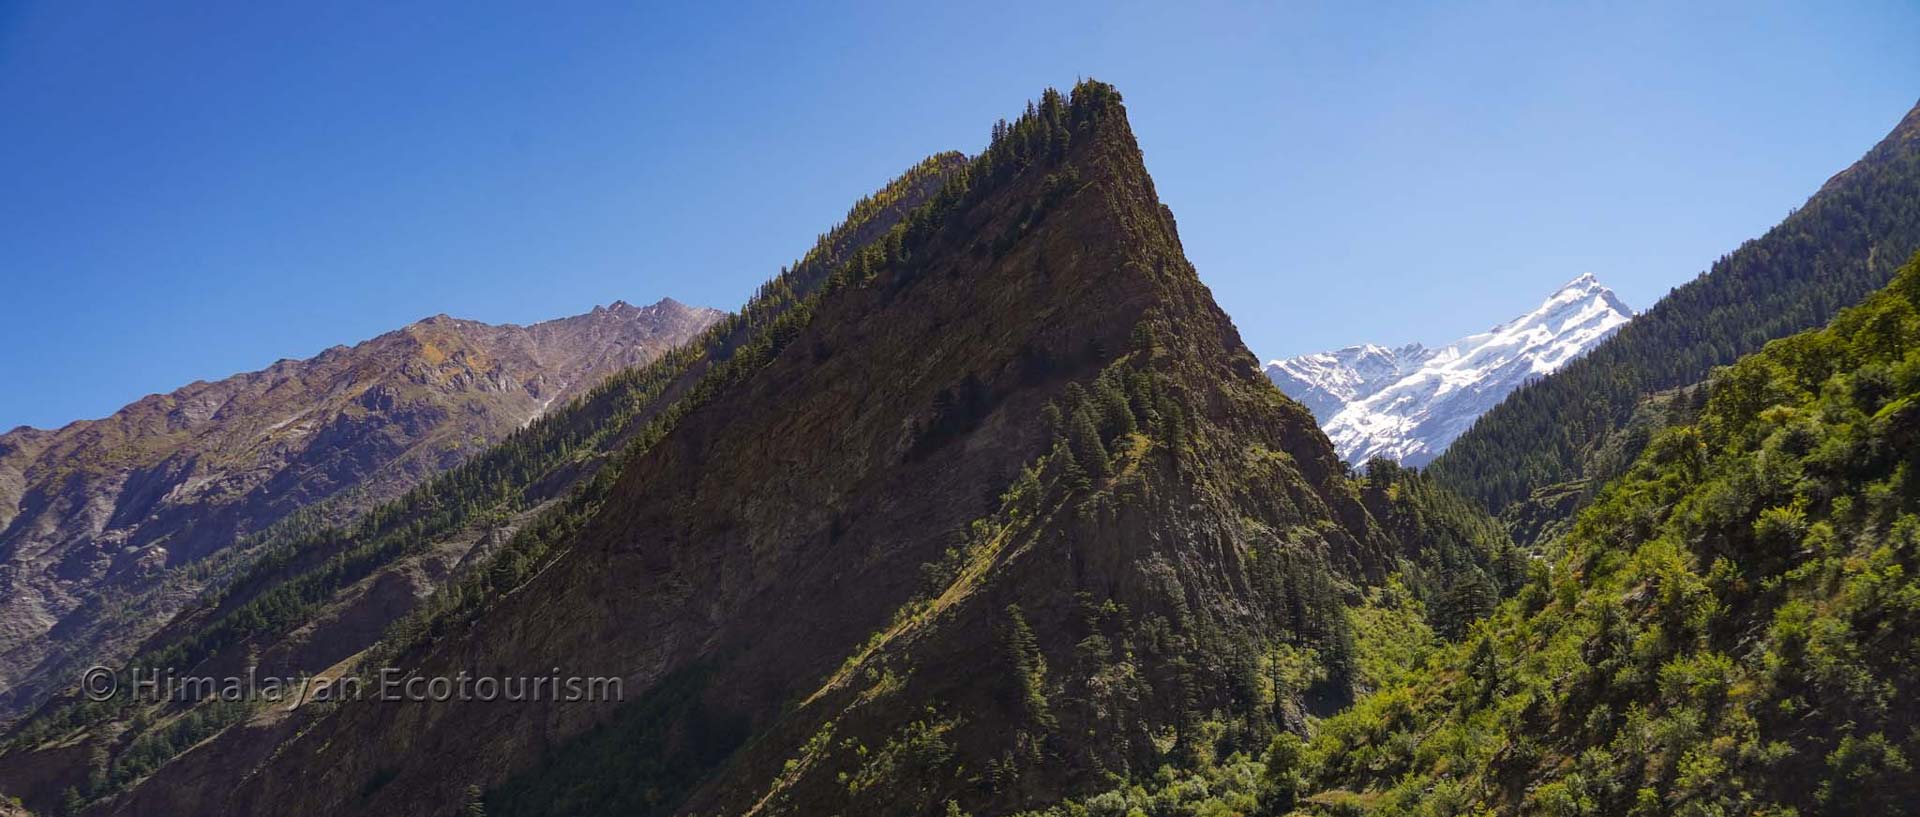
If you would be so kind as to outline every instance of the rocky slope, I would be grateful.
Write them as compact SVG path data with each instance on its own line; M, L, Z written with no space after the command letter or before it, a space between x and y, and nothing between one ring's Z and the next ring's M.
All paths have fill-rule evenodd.
M618 302L583 315L524 326L497 326L437 316L354 346L331 348L318 356L142 399L102 420L76 422L53 432L23 427L0 437L0 660L0 719L35 705L51 687L72 682L70 670L123 654L199 591L208 571L185 571L306 507L311 521L346 519L463 460L620 369L651 360L710 326L722 313L666 300L644 308Z
M1168 760L1248 747L1351 693L1354 669L1345 606L1358 588L1399 572L1438 576L1491 562L1490 542L1377 520L1307 411L1274 390L1182 255L1171 216L1158 202L1114 90L1087 82L1068 100L1051 92L902 223L842 262L828 279L709 365L635 439L631 454L514 538L479 575L513 577L474 589L365 659L429 676L460 673L614 675L624 680L626 702L358 702L256 714L91 807L97 813L451 813L481 794L487 813L896 814L960 808L987 815L1153 769Z
M1632 318L1632 311L1591 275L1583 275L1562 286L1530 313L1434 350L1413 343L1394 349L1368 345L1268 362L1266 373L1282 390L1311 407L1343 459L1355 464L1380 456L1411 466L1425 465L1442 451L1480 416L1526 382L1554 372L1609 337Z

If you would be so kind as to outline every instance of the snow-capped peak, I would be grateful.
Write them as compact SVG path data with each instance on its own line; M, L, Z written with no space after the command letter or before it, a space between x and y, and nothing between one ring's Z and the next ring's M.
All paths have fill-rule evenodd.
M1431 460L1487 410L1529 379L1551 373L1601 342L1632 317L1632 311L1592 275L1584 273L1557 289L1531 312L1434 350L1414 343L1392 349L1370 344L1268 362L1266 372L1276 385L1314 412L1343 458L1356 464L1379 455L1417 466Z
M1605 289L1599 282L1596 276L1589 272L1580 274L1558 289L1554 295L1573 290L1582 291L1591 291Z
M1284 391L1307 406L1322 423L1342 406L1371 394L1414 371L1433 354L1416 342L1392 349L1372 344L1352 346L1338 350L1270 361L1266 366L1267 373Z

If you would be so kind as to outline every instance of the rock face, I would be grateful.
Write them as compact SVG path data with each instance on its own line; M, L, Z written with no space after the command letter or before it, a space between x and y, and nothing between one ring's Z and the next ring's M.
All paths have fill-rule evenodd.
M123 653L196 593L205 577L188 570L304 507L318 520L341 521L463 460L616 371L651 360L710 326L722 313L665 300L645 308L618 302L586 314L527 326L493 325L436 316L354 346L331 348L318 356L142 399L101 420L76 422L53 432L23 427L0 437L0 695L0 719L21 713L54 686L71 683L71 670Z
M1404 569L1428 553L1376 521L1308 412L1271 386L1182 253L1172 216L1157 200L1116 92L1089 81L1068 100L1050 92L898 227L872 238L815 289L776 279L764 297L796 293L789 308L742 310L768 320L715 355L696 383L662 392L675 401L621 459L477 575L525 577L462 595L471 603L378 658L416 674L614 676L624 681L625 701L355 702L254 718L230 728L90 806L94 814L448 814L483 791L486 813L813 814L1002 813L1224 745L1263 745L1277 728L1348 694L1353 650L1342 595ZM1432 561L1469 562L1476 554L1444 553ZM1274 660L1315 670L1283 676Z
M1434 350L1415 343L1393 349L1366 345L1268 362L1265 372L1276 385L1314 411L1342 458L1355 465L1380 456L1416 467L1432 460L1480 416L1529 380L1551 373L1605 340L1631 319L1632 311L1591 275L1583 275L1564 285L1528 314Z

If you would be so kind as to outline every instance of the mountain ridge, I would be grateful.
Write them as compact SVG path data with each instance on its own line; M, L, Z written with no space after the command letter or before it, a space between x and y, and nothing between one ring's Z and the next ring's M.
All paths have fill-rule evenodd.
M642 321L654 316L667 324L680 319L682 315L692 315L699 321L710 321L725 312L707 307L692 306L670 297L664 297L652 304L639 306L620 299L594 307L586 312L525 323L484 321L456 316L443 312L427 315L399 327L353 343L339 343L328 346L307 357L280 357L257 369L244 370L216 378L197 378L166 392L153 392L134 398L109 414L75 419L56 426L48 427L25 423L0 431L0 441L16 433L25 436L60 434L72 428L109 421L119 414L149 401L167 401L193 389L219 385L240 378L269 374L294 365L324 362L339 354L363 348L424 325L446 323L508 331L550 332L561 327L582 325L596 313L626 314Z
M0 435L0 586L7 590L0 608L0 717L34 705L65 668L107 656L139 639L192 596L198 580L167 591L147 624L122 622L111 635L98 629L116 615L109 601L157 589L164 578L304 508L340 521L454 464L620 368L658 356L719 318L718 311L665 301L645 308L626 305L519 327L433 316L351 346L334 346L304 360L280 360L264 368L141 398L105 418Z

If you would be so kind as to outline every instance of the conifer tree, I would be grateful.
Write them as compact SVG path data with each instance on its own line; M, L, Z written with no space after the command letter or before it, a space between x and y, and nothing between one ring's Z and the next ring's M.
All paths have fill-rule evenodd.
M1009 604L1005 611L1008 618L1005 628L1004 641L1008 659L1014 674L1020 706L1035 723L1051 728L1055 722L1045 695L1046 662L1038 647L1036 638L1018 605Z
M1091 410L1084 403L1075 412L1071 421L1070 438L1076 460L1080 467L1093 479L1103 479L1110 474L1111 466L1109 454L1103 443Z
M1114 440L1123 435L1131 433L1138 428L1125 392L1113 377L1103 375L1097 384L1097 392L1099 397L1100 429L1103 439Z

